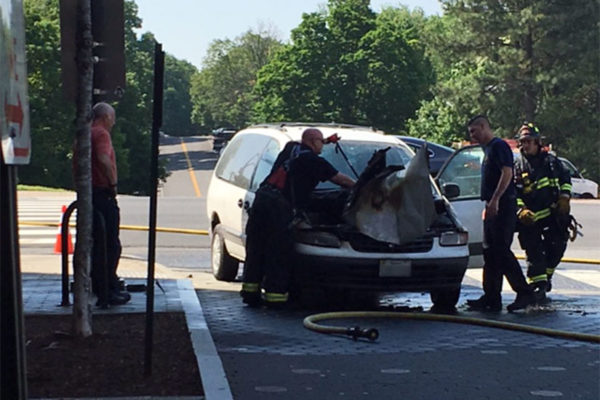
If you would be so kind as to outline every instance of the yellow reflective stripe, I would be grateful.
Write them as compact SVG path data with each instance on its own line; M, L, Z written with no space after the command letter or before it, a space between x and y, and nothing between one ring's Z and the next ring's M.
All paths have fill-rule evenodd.
M547 217L551 215L551 212L550 208L545 208L547 209L543 209L534 213L534 221L537 221Z
M265 295L265 300L268 302L284 302L288 301L288 297L289 297L288 293L274 293L266 292Z
M536 188L539 189L546 187L551 185L551 182L549 178L545 177L536 182Z
M259 284L257 283L242 283L242 291L251 293L254 292L259 292L260 288Z
M542 274L537 276L529 277L528 279L530 283L535 283L543 281L547 281L547 276L546 274Z
M523 207L525 205L524 201L520 198L517 198L517 206L519 207Z
M560 185L560 190L565 191L571 192L572 190L572 185L568 183L567 183Z
M554 274L555 270L555 268L546 268L546 272L547 276L550 276Z

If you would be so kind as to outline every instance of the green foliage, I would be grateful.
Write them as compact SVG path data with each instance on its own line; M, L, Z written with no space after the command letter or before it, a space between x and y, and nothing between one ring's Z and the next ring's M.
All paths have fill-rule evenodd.
M190 92L193 105L192 116L192 121L200 125L202 130L208 131L221 126L236 127L240 128L246 125L250 119L251 110L255 100L252 90L255 84L257 71L265 64L280 45L279 41L266 31L248 31L235 40L217 40L212 43L204 62L205 66L200 73L195 74L192 78Z
M167 54L165 61L164 103L163 110L164 114L162 128L169 135L185 136L195 134L196 130L191 121L192 105L190 91L192 77L197 71L196 67L186 61L179 60L172 56Z
M26 48L28 64L28 81L32 151L30 164L19 168L19 179L21 183L40 184L61 187L71 187L71 150L74 133L73 123L75 116L75 108L64 99L61 91L56 89L61 87L60 64L60 28L57 2L49 0L29 0L24 3L24 12L26 24Z
M249 31L234 40L213 41L200 72L187 62L166 55L163 130L172 135L189 135L223 126L243 127L251 122L278 121L334 121L376 126L392 133L404 133L444 144L467 138L464 124L472 114L487 113L498 136L511 137L523 120L535 121L558 154L571 159L589 178L600 181L599 144L600 122L599 3L595 0L560 1L556 0L442 0L444 15L426 18L420 10L410 12L406 7L386 7L379 15L370 10L368 0L329 0L322 11L304 14L300 25L292 31L290 44L282 44L266 30ZM32 143L32 163L19 169L20 182L72 188L71 171L74 107L63 99L60 89L60 33L57 0L25 0L25 12ZM149 182L154 39L150 32L137 37L135 30L141 26L134 0L125 1L126 92L116 106L117 118L113 139L118 161L120 191L146 193Z
M510 138L523 120L533 121L539 125L546 139L559 154L567 157L586 170L592 179L600 179L600 165L597 160L600 119L599 109L600 66L598 62L599 34L598 28L599 4L593 0L580 0L572 2L537 0L528 1L462 0L443 0L445 13L441 18L430 18L424 36L428 46L428 54L435 68L437 81L432 89L435 99L424 102L415 119L407 123L409 135L426 136L446 144L458 138L466 138L464 124L471 115L481 113L488 114L497 134Z
M373 125L391 131L403 130L406 119L413 116L421 101L428 96L428 90L433 81L432 67L425 56L425 47L419 38L425 19L421 12L410 13L406 8L394 9L390 7L378 15L369 10L369 0L329 0L328 12L304 14L300 26L292 31L292 44L284 47L259 73L255 91L258 101L255 107L254 121L272 120L336 121L340 122Z
M28 184L67 188L73 188L71 165L72 167L75 107L63 98L61 87L60 42L60 31L58 1L52 0L26 0L24 4L25 19L32 146L32 156L30 164L19 169L19 182ZM126 87L124 96L115 106L118 121L111 136L117 157L119 179L119 192L147 194L150 181L150 153L152 110L154 39L150 33L137 39L134 29L141 27L141 21L137 15L137 5L132 1L125 1L125 33ZM169 127L190 131L189 112L191 108L189 101L184 95L168 96L168 105L163 112ZM191 75L195 70L189 64L168 58L166 70L167 91L175 89L186 93ZM164 180L166 173L163 164L159 168L159 177ZM181 108L188 111L187 125L180 113Z

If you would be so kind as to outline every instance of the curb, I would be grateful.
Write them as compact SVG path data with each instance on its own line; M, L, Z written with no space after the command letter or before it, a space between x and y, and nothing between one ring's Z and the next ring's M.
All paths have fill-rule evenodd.
M234 400L222 364L206 322L200 302L191 281L187 280L177 280L178 289L181 302L185 315L189 331L192 344L196 358L201 377L204 394L206 400Z

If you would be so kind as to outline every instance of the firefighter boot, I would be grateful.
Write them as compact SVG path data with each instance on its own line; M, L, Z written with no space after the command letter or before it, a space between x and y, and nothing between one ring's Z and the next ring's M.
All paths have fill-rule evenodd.
M518 310L525 309L528 307L536 304L536 299L534 293L530 290L518 292L514 302L508 305L507 309L510 313Z
M548 282L546 281L541 281L531 284L537 305L543 305L548 303L549 299L546 295L548 286Z
M260 285L257 283L248 283L244 282L242 285L242 289L240 294L244 303L251 307L255 308L260 306L261 302L261 296Z
M469 308L469 310L476 311L482 311L497 312L501 311L502 307L502 302L500 297L492 299L485 295L484 295L479 298L474 300L467 300L467 305Z

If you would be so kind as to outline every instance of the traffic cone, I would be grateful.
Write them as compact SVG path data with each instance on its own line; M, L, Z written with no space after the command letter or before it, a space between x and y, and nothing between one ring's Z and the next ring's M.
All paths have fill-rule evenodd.
M64 204L62 207L62 212L60 222L58 226L58 231L56 235L56 239L54 249L54 254L62 254L62 235L61 230L62 224L67 207ZM68 235L67 245L68 247L68 254L73 254L74 250L73 247L72 236L69 228L67 229Z

